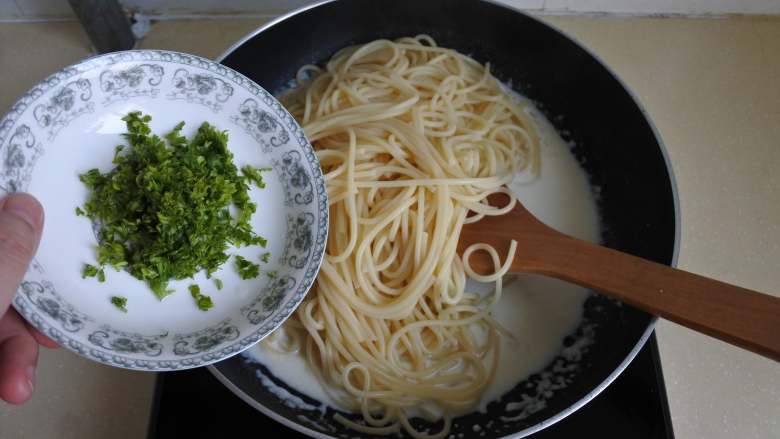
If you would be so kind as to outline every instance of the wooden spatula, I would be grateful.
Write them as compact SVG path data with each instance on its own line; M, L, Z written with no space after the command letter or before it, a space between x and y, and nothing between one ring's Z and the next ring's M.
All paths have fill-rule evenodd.
M463 227L458 245L459 255L471 244L483 242L492 245L504 259L512 239L519 243L510 272L538 273L574 283L602 292L640 309L780 362L780 298L775 297L700 276L567 236L542 223L518 202L516 207L506 215L488 217ZM489 273L494 271L492 260L484 251L473 252L469 259L471 265L478 273Z

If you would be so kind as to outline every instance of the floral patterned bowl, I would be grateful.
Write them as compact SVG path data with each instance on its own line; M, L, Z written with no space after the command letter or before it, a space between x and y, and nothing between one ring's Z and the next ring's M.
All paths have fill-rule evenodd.
M176 370L209 364L242 351L270 333L290 315L312 285L324 253L328 223L327 198L318 160L299 125L269 93L242 75L220 64L195 56L175 52L146 50L119 52L91 58L53 74L23 96L0 122L0 194L27 190L40 200L46 211L47 222L39 250L12 303L29 322L63 346L90 359L115 366L143 370ZM269 240L270 262L261 265L261 273L277 272L275 277L263 275L253 280L240 280L229 261L215 274L225 285L219 292L201 272L192 280L171 282L175 293L160 302L144 283L123 272L106 271L106 283L80 277L84 263L94 263L96 239L89 220L75 215L74 209L85 202L88 192L77 176L92 168L109 171L115 146L123 143L124 115L135 110L151 115L153 132L166 132L181 120L185 122L184 134L191 135L204 120L229 133L229 144L237 165L272 166L265 190L253 188L250 195L259 207L251 222L255 231ZM200 311L185 287L194 282L213 299L215 307L206 312ZM120 311L109 302L112 295L127 296L127 314ZM257 247L232 251L255 261L261 258Z

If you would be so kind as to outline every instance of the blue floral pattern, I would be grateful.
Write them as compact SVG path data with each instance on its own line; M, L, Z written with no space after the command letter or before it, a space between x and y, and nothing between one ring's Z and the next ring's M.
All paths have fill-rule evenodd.
M172 83L176 90L168 94L168 99L181 99L202 104L217 112L222 109L222 104L226 102L234 93L233 87L224 80L216 76L204 74L192 73L183 68L179 68L175 72L172 79Z
M231 341L237 339L240 333L237 327L226 321L216 326L202 330L192 334L174 337L175 343L173 351L176 355L181 356L194 355L211 349L226 341Z
M99 77L101 89L104 93L103 105L107 105L116 101L142 96L155 97L159 94L160 90L157 86L161 83L165 71L161 65L155 64L138 64L126 69L117 70L111 69L104 70Z
M278 308L285 296L291 292L295 286L296 282L293 277L285 275L272 280L272 282L264 288L253 302L241 309L242 313L253 325L261 322L278 309Z
M315 221L314 215L308 212L302 212L295 216L289 215L287 223L287 234L288 238L282 258L282 262L294 268L303 268L310 257L314 242L314 237L313 226Z
M164 345L158 341L168 336L167 332L160 335L150 336L144 336L139 334L117 331L105 325L98 330L92 333L88 336L88 340L93 344L109 351L120 353L144 354L151 357L159 356L162 352Z
M9 192L15 192L25 190L29 182L32 170L35 163L42 152L42 148L41 144L37 142L29 126L23 124L16 127L7 144L3 146L1 154L2 164L5 171L0 176L0 189Z
M272 147L278 147L290 141L289 133L280 121L269 112L263 109L260 103L254 99L248 98L239 106L239 114L232 117L233 122L240 126L256 140L260 143L263 152L268 153L272 152Z
M36 304L39 309L53 320L59 323L62 330L69 332L77 332L84 328L86 322L90 319L77 311L71 306L66 303L56 292L51 283L45 282L23 281L20 286L20 293L27 297L30 302Z
M67 83L57 91L50 97L48 102L37 105L33 111L33 115L39 126L46 129L49 141L54 140L58 132L67 125L74 119L85 113L94 111L94 102L91 101L92 93L91 82L87 79L77 79Z
M314 196L311 179L308 172L303 164L302 155L299 151L288 151L282 155L282 159L273 161L275 167L279 170L285 190L285 203L288 207L294 204L303 205L311 203Z

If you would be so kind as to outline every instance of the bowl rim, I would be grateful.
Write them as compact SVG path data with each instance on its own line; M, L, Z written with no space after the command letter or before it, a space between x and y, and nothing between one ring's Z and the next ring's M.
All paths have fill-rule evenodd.
M636 94L599 55L572 36L558 27L534 16L517 7L494 0L478 0L506 9L511 12L521 14L527 18L550 28L584 51L599 63L625 91L639 110L651 129L662 156L669 178L672 195L674 219L674 239L670 267L676 267L678 262L681 236L680 202L676 178L669 153L657 127ZM654 330L658 317L653 315L645 331L623 361L595 388L570 406L549 418L525 429L502 437L501 439L520 438L528 436L557 423L584 406L610 385L628 366L642 349ZM317 439L331 439L336 437L318 432L301 424L292 421L270 409L247 394L222 373L213 365L209 365L208 369L216 378L241 399L265 415L290 428ZM314 3L303 6L281 15L250 32L236 42L214 59L219 63L251 39L281 22L307 11L340 0L321 0Z
M312 286L324 258L329 220L327 193L324 184L324 178L317 156L299 124L271 93L243 74L218 62L196 55L177 51L152 49L133 49L90 56L61 68L39 81L17 99L0 119L0 132L13 128L23 114L41 97L62 83L63 78L77 77L97 68L104 68L121 63L158 62L162 63L183 62L229 79L255 97L269 101L276 115L291 133L290 142L295 144L303 154L312 174L312 186L315 193L312 208L319 216L319 223L313 224L317 234L313 243L311 259L303 268L297 269L301 277L301 282L295 290L287 293L289 298L260 322L246 324L248 334L199 353L177 359L157 359L134 356L130 353L118 353L82 343L83 338L74 338L49 324L20 293L21 285L11 302L16 311L31 325L69 350L92 361L125 369L154 372L180 370L204 366L229 358L246 350L268 335L288 318L302 301ZM34 259L27 273L38 265ZM0 144L4 141L5 137L0 137Z

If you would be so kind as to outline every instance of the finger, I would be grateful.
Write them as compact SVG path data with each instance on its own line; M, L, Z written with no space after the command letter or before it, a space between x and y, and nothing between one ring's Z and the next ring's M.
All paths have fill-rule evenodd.
M44 218L42 206L35 198L27 194L16 193L10 194L0 201L0 315L5 313L30 263L39 243L42 231Z
M35 379L35 370L38 354L38 344L28 330L24 322L16 312L6 314L0 321L0 398L12 404L20 404L28 400L32 395Z
M26 323L27 329L36 341L41 345L47 348L58 348L59 344L47 336L31 325L27 321ZM15 310L8 312L16 312Z

